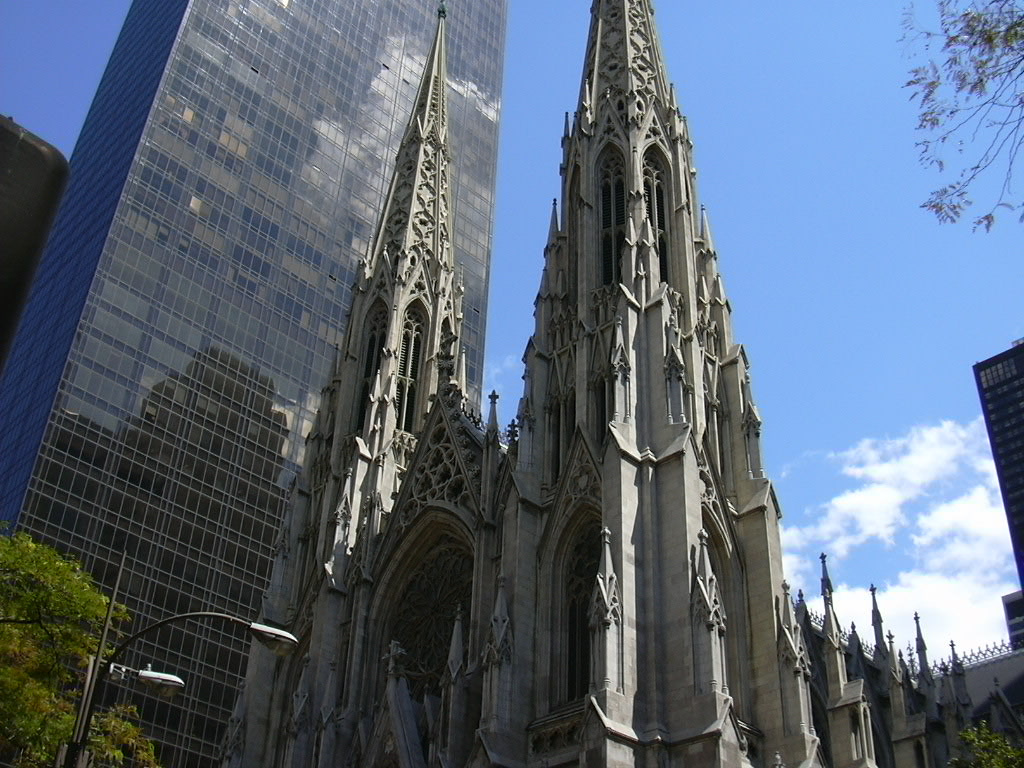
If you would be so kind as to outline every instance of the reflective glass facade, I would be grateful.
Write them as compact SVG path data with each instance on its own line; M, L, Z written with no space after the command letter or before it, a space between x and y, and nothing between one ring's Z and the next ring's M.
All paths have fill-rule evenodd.
M1 385L0 516L78 555L109 588L122 551L128 553L125 597L138 626L174 613L211 609L253 618L266 585L283 506L344 326L356 264L366 253L435 25L436 4L416 0L135 0L73 154L71 182ZM507 0L480 0L449 11L450 118L455 160L456 253L466 286L463 329L468 379L480 388ZM166 767L213 765L244 666L248 640L229 624L182 625L145 639L127 663L179 674L189 680L185 694L171 702L139 696L147 731L161 743Z
M1007 518L1020 581L1024 585L1024 338L1009 349L973 367Z

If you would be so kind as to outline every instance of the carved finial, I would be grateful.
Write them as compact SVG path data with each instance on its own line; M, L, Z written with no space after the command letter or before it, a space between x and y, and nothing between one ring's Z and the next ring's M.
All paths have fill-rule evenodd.
M916 629L916 650L920 668L920 675L930 677L930 671L927 654L927 648L920 625L920 615L915 611L914 618Z
M462 666L463 660L463 635L462 631L463 619L463 607L459 603L456 613L451 636L447 664L450 676L454 680L457 676Z
M388 652L383 658L388 664L388 675L391 677L396 677L400 675L400 668L398 662L399 658L407 653L401 646L398 641L393 639L390 643Z
M833 588L827 566L827 554L821 553L820 558L822 567L821 580L821 594L825 601L826 607L832 605L832 598Z
M447 12L446 4L445 0L440 0L437 13L439 18L446 18Z
M714 245L712 239L711 227L708 213L706 207L702 203L701 208L700 234L708 251L714 251Z
M498 432L497 403L499 399L499 395L493 389L489 396L490 405L488 418L487 429L488 433L495 434Z
M878 608L876 596L876 588L873 583L870 587L872 605L872 625L874 630L876 653L886 653L886 647L884 641L882 616Z

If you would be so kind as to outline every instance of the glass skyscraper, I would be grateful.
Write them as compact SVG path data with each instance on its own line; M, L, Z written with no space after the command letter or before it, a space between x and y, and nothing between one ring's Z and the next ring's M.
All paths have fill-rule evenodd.
M1007 519L1020 581L1024 587L1024 338L1017 341L1007 350L974 365L974 372Z
M122 590L137 627L175 613L211 609L254 618L267 582L282 512L344 325L356 268L368 246L435 25L436 3L420 0L134 0L71 159L72 178L0 386L0 517L74 554L109 588L122 552L128 553ZM449 15L450 119L455 156L456 254L465 289L463 330L468 378L478 398L481 378L507 0L460 3ZM140 696L146 732L159 741L167 768L213 765L244 667L248 640L224 624L173 627L138 644L128 665L146 665L188 678L186 693L171 702Z

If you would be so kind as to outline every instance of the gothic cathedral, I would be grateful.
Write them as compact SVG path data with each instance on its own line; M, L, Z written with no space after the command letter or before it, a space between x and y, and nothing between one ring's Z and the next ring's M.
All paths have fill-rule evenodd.
M301 638L300 650L281 660L256 647L226 748L225 765L246 768L461 768L465 766L851 767L945 765L946 749L935 728L963 714L955 688L929 691L882 640L868 653L838 628L827 587L823 621L792 600L783 578L777 501L760 463L760 417L752 396L746 352L733 339L730 312L708 223L697 200L691 142L663 64L650 0L594 0L579 105L563 134L562 199L553 214L517 416L507 433L499 431L494 400L484 420L469 407L459 345L462 294L452 259L444 6L372 246L361 268L346 337L308 442L306 471L295 485L264 615ZM856 679L857 657L871 667Z

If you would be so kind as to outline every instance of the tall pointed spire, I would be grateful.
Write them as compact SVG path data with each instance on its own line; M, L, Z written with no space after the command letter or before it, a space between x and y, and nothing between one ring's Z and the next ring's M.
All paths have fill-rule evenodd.
M831 606L832 603L833 589L827 566L827 555L823 552L820 556L822 566L821 581L821 594L826 606Z
M628 122L641 123L649 109L657 103L667 108L672 108L673 97L658 39L650 0L594 0L583 79L581 86L579 115L584 122L593 121L603 99L607 100L624 124Z
M447 89L446 9L443 2L439 8L436 34L426 59L414 106L397 155L397 161L371 256L370 269L381 268L385 252L392 262L395 275L401 281L416 265L421 256L448 269L455 269L451 245L449 143Z
M914 618L916 629L916 649L919 666L919 678L925 678L931 681L931 670L927 655L927 648L921 628L919 614L915 611Z
M885 657L888 653L885 637L883 621L878 605L876 597L876 588L873 583L869 589L872 600L872 624L874 632L875 648L875 658Z
M443 1L438 8L438 26L433 44L428 55L423 75L421 79L412 117L406 132L406 140L415 128L419 128L422 135L426 135L430 129L436 129L440 139L447 143L448 132L447 115L447 52L445 27L447 11Z

